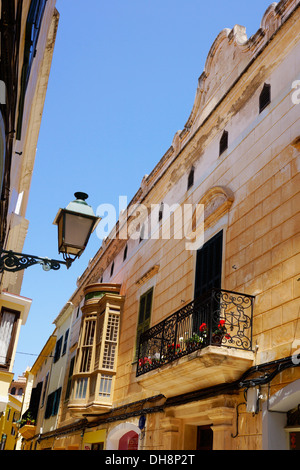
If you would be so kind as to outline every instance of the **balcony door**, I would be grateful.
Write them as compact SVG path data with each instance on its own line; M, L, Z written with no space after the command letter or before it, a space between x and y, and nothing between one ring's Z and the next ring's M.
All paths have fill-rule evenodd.
M216 298L217 297L210 295L213 288L221 289L222 267L222 257L223 231L222 230L204 244L202 248L197 251L196 269L195 278L195 289L194 294L195 304L193 318L193 332L199 335L199 327L204 323L209 326L209 328L212 332L219 320L219 303Z
M204 246L197 251L194 298L202 297L214 288L221 288L222 266L222 256L223 234L222 230L203 245Z

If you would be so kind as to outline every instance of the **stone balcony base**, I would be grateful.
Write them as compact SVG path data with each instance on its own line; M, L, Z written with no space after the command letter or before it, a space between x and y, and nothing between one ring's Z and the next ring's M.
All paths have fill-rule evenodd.
M21 433L22 438L26 439L31 439L36 433L36 426L34 425L23 425L19 430L20 435Z
M150 391L155 394L163 394L166 398L191 392L224 383L229 383L239 379L242 374L253 365L254 355L253 351L247 351L219 346L208 346L183 357L159 368L148 372L138 377L137 381L145 390Z

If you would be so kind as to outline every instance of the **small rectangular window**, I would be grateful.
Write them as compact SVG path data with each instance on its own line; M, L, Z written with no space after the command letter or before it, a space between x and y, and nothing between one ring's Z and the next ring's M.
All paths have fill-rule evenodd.
M61 352L63 337L62 335L56 343L56 345L54 357L54 363L55 363L59 360Z
M219 155L221 155L228 147L228 132L226 131L224 131L220 140L219 147Z
M61 387L54 392L53 392L48 396L45 414L45 419L47 419L53 416L57 415L59 407L61 392Z
M42 396L41 407L43 407L44 406L45 398L47 390L48 381L49 377L49 372L48 372L45 378L44 387Z
M126 244L123 255L123 261L125 261L127 257L128 249L128 245Z
M164 205L162 202L159 209L158 220L159 221L161 221L163 219L163 215Z
M271 100L271 88L270 84L267 84L265 83L259 98L259 111L260 113L270 104Z
M194 167L192 167L189 174L188 179L187 189L189 190L194 184L194 171L195 173Z
M68 375L68 380L66 389L65 400L68 400L70 396L71 390L72 378L74 369L75 357L73 357L70 362L69 374Z
M68 337L69 333L69 329L68 329L65 334L64 339L63 349L62 352L62 356L66 353L67 347Z

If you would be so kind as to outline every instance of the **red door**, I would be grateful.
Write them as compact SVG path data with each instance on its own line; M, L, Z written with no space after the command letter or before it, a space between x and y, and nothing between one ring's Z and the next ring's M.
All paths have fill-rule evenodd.
M138 450L138 435L137 433L133 431L130 431L128 432L120 438L119 442L119 446L118 450Z

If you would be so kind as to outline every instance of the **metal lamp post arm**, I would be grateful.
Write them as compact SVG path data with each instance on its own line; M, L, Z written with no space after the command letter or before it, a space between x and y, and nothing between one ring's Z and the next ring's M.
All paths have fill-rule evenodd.
M10 250L11 251L0 249L0 273L3 273L5 271L13 272L17 272L25 269L31 266L38 264L42 265L42 266L45 271L54 270L59 270L61 265L65 265L68 270L74 260L68 259L62 261L39 257L37 256L19 253L16 253Z

